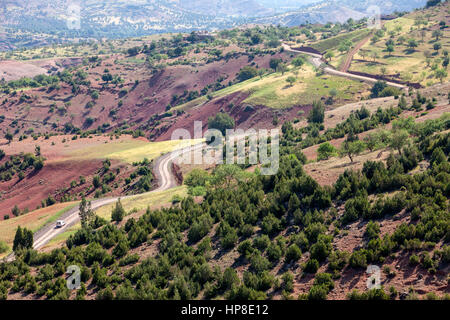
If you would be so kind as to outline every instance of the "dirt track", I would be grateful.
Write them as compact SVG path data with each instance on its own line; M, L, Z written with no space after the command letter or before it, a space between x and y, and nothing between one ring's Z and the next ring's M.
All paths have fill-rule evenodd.
M345 63L340 67L339 71L343 72L347 72L349 69L354 56L361 48L361 47L365 45L370 38L370 36L368 36L358 43L347 55Z

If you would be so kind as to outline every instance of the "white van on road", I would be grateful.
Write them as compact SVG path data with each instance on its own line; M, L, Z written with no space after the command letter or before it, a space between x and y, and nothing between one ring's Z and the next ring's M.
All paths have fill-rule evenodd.
M64 220L58 220L56 223L56 228L60 228L64 226L66 225L64 224L66 224Z

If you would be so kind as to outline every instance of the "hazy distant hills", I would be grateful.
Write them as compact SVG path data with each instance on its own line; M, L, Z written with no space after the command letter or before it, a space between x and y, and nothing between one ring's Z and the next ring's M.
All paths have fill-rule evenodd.
M256 18L254 22L269 24L278 24L288 26L293 26L308 22L313 23L343 22L351 18L355 20L363 18L373 13L378 9L381 14L389 14L398 11L410 11L425 6L426 0L347 0L330 0L326 1L322 1L300 9L267 17L260 18Z
M349 18L359 19L367 15L367 9L372 5L378 5L382 13L390 13L394 11L408 11L425 5L426 0L327 0L323 1L315 0L89 0L79 1L79 17L68 11L69 5L78 3L72 0L1 0L0 5L0 19L2 23L0 31L0 50L40 44L46 41L55 42L73 38L119 38L169 32L189 32L195 30L212 30L232 27L247 23L277 24L291 26L307 22L316 23L345 21ZM79 18L80 28L69 28L68 19Z
M208 16L237 17L252 17L273 14L275 11L270 7L263 6L258 0L238 0L240 1L232 0L173 0L172 5L183 10L197 13Z

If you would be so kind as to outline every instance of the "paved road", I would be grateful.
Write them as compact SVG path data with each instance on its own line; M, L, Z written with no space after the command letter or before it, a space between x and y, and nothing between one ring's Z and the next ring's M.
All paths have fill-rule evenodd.
M193 151L204 148L204 144L200 143L195 145L179 149L162 156L155 161L154 171L159 185L157 189L149 192L149 194L160 191L165 191L178 185L172 171L172 165L173 161L186 151ZM34 235L34 241L33 248L38 249L42 247L55 237L64 232L79 221L79 207L76 206L64 213L59 219L65 221L66 225L61 228L56 228L54 223L49 224L37 231ZM115 202L120 198L125 199L133 196L124 196L122 197L117 197L105 198L91 201L92 210ZM8 261L14 260L14 255L12 254L5 259Z
M372 83L379 81L379 79L363 76L353 74L336 70L328 66L323 68L324 72L329 74L347 78ZM305 54L309 56L309 61L317 68L321 67L325 62L322 55L308 52L300 51L292 48L286 44L282 44L285 51L296 53L300 53ZM390 86L395 87L401 89L408 90L408 87L404 85L392 82L385 82Z

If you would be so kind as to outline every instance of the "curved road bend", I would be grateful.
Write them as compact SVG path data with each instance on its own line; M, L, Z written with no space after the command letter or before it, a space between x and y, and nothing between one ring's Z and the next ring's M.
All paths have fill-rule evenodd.
M199 148L203 148L203 143L177 150L160 157L155 161L154 172L158 178L159 184L158 188L148 193L151 193L166 190L175 187L177 184L171 170L171 165L174 159L180 156L185 149L190 148L194 151ZM62 215L60 219L65 221L66 225L62 228L56 229L53 223L45 226L39 230L34 235L34 249L39 249L47 243L53 238L59 234L63 233L67 228L79 221L79 209L77 206ZM323 69L326 73L347 78L373 83L377 82L379 79L357 75L346 72L338 71L328 66ZM324 63L322 55L292 49L289 45L282 43L284 50L294 53L302 53L308 55L310 63L314 66L318 68ZM96 209L105 205L115 202L120 198L124 199L131 196L118 197L99 199L91 202L92 209ZM386 82L390 86L408 90L407 86L391 82Z
M377 83L378 79L365 76L362 76L336 70L328 66L322 69L329 74L347 78L372 83ZM296 53L300 53L305 54L309 56L309 61L314 67L318 68L324 63L323 56L318 54L312 53L296 50L292 48L288 45L283 43L282 45L285 51ZM408 90L408 87L404 85L387 81L387 85L401 89Z
M146 194L150 194L155 192L167 190L176 186L178 186L176 180L172 173L171 166L172 162L184 152L187 151L192 151L204 148L204 143L200 143L195 145L175 150L160 157L155 161L154 172L159 183L158 188ZM64 213L59 219L64 221L67 223L61 228L55 228L55 224L53 223L48 224L43 227L34 234L34 241L33 248L38 249L48 243L51 239L64 232L79 221L79 207L77 206ZM120 198L125 199L133 196L125 196L121 197L105 198L91 201L92 209L97 209L108 204L115 202ZM14 255L12 254L5 259L10 262L14 259Z

